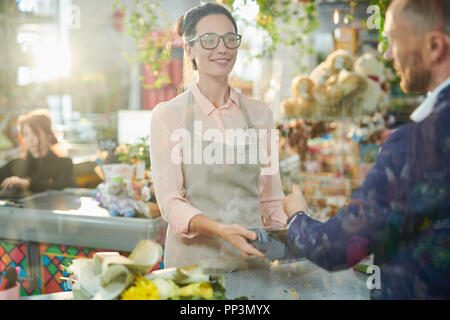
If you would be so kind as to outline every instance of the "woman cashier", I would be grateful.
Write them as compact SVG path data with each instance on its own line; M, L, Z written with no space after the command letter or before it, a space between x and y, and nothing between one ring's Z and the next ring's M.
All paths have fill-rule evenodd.
M169 225L166 237L164 261L165 267L180 267L197 264L206 269L224 272L248 267L263 259L249 256L265 257L262 253L246 241L256 239L256 233L249 228L260 228L264 225L284 226L287 219L282 206L283 193L278 168L272 175L261 175L261 164L235 161L231 164L219 161L209 161L201 156L211 149L229 151L231 147L219 140L209 139L200 131L214 133L208 136L226 135L228 129L265 129L270 132L273 127L273 120L271 110L261 102L244 97L228 85L228 76L234 66L241 37L237 32L236 22L226 8L216 4L204 3L187 11L178 21L178 34L183 37L185 57L197 72L197 80L184 92L168 102L160 103L152 112L150 143L152 170L156 197L163 216ZM251 156L251 145L255 140L247 139L245 148L235 148L245 152L246 159ZM180 132L185 132L182 145L178 138ZM198 151L198 145L202 146L203 150Z

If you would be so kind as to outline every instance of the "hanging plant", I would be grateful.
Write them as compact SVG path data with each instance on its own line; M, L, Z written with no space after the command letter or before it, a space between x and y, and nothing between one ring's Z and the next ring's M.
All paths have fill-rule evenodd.
M379 20L380 22L380 28L378 29L379 41L380 42L382 46L383 52L387 49L388 44L386 39L383 35L384 26L385 20L385 15L388 8L392 0L371 0L369 5L373 5L377 6L380 10L379 14L380 14Z
M124 0L113 0L112 7L123 16L123 27L126 35L134 39L137 52L135 55L126 54L128 61L133 64L137 63L142 64L151 72L154 77L153 83L144 83L144 76L140 78L144 88L147 89L161 88L163 85L171 83L171 79L168 73L163 71L163 66L171 61L170 49L168 46L175 37L171 29L171 22L167 19L167 14L161 7L160 0L155 0L151 1L145 0L134 0L133 6L127 6Z
M264 56L271 55L275 50L278 44L282 44L288 46L298 46L300 50L299 55L312 54L314 50L305 43L304 39L316 29L319 25L316 9L314 1L304 0L299 0L295 1L291 0L243 0L243 4L246 5L251 2L255 2L259 6L259 11L256 20L256 26L265 31L270 41L265 42L260 53L253 57L260 58ZM235 0L222 0L218 2L228 7L232 12L236 11ZM281 22L298 31L285 34L280 26ZM247 25L254 25L254 21L247 21L237 15L237 19ZM303 10L298 6L301 1Z
M123 26L125 34L133 38L138 52L133 56L128 56L128 60L132 63L141 63L150 70L154 77L153 83L143 83L144 89L159 88L164 85L171 83L170 75L163 71L163 67L171 60L170 51L167 45L171 43L175 36L171 28L174 22L167 19L167 13L161 8L160 0L134 0L133 6L126 5L124 0L111 0L113 8L123 16ZM259 12L256 18L256 26L266 32L269 39L264 45L260 53L256 54L252 58L259 58L272 54L279 43L289 46L299 46L299 56L313 53L313 49L304 42L305 37L317 28L319 24L314 1L300 0L296 1L288 0L243 0L244 5L253 1L259 6ZM281 31L278 25L279 21L283 21L288 25L300 31L298 32L289 32L287 36L281 37ZM217 2L228 7L231 12L235 13L234 0L217 0ZM235 14L238 20L248 25L254 24L254 21L247 21ZM298 10L298 2L303 2L304 10Z

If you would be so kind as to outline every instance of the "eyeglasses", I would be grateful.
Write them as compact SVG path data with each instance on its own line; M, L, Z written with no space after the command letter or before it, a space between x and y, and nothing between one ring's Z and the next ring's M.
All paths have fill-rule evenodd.
M215 49L219 44L221 38L225 46L229 49L235 49L239 47L241 42L241 37L243 36L230 32L223 35L219 35L214 33L207 33L198 36L189 40L188 42L191 46L195 41L200 40L201 46L205 49L210 50Z

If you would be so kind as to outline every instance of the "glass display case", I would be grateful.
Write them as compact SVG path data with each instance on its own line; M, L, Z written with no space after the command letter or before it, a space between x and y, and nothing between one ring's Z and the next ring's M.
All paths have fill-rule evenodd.
M64 279L68 275L61 269L61 265L66 267L70 265L73 259L86 258L92 258L96 252L119 251L122 255L127 256L141 239L150 239L164 245L167 224L159 217L153 219L135 218L111 217L107 210L94 200L90 189L66 189L62 191L50 191L33 195L23 198L18 202L0 200L0 273L4 271L7 266L16 266L20 267L19 278L22 296L60 292L70 290Z

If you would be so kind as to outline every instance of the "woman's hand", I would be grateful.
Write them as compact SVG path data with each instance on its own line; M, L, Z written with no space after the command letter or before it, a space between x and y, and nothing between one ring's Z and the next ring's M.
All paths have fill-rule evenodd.
M24 190L28 189L30 184L30 182L29 180L24 178L20 178L16 176L12 176L5 179L3 181L1 185L2 189L4 190L8 188L18 188Z
M223 224L219 227L219 234L222 239L232 244L236 249L240 251L243 256L247 258L251 255L254 255L263 258L266 256L252 245L248 243L246 239L252 240L256 240L257 236L255 232L249 230L240 225L236 224L229 225Z
M301 191L300 190L299 186L294 184L292 187L292 193L287 196L282 200L283 206L285 212L289 218L293 216L296 212L301 211L308 212L309 208L307 203Z
M257 236L255 232L249 230L238 224L233 224L229 225L220 223L210 218L203 214L198 214L191 219L189 224L188 231L191 232L213 236L218 237L228 242L236 248L246 258L251 255L255 255L264 258L264 254L257 249L252 245L248 243L246 239L256 240Z

